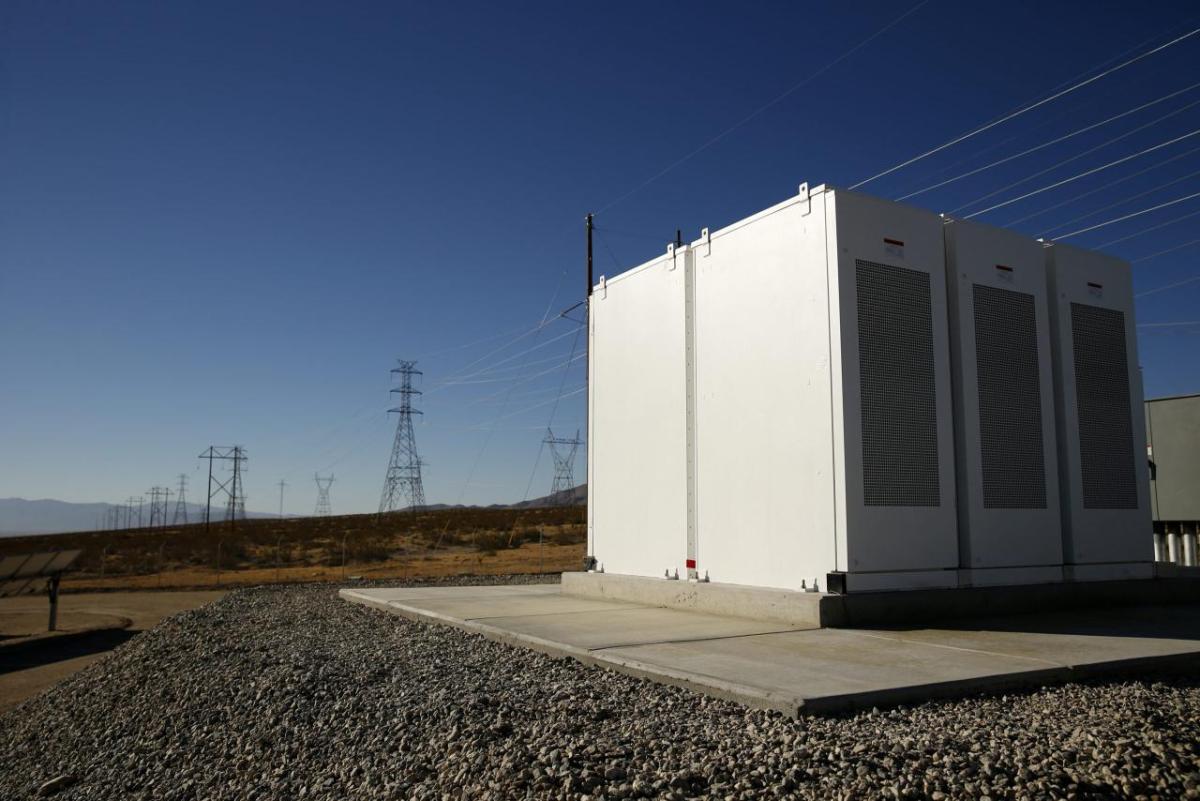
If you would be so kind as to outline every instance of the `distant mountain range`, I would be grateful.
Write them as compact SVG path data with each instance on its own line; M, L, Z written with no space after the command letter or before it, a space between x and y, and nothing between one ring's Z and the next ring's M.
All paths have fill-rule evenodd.
M19 498L0 499L0 537L7 536L85 531L103 527L109 511L114 505L106 503L74 503L50 499L30 500ZM205 507L198 504L186 503L189 522L202 522ZM173 519L175 508L174 502L168 502L168 522ZM149 523L149 509L146 505L142 510L142 520L145 525ZM271 517L275 515L247 511L247 517ZM224 510L214 507L213 515L223 514Z
M0 537L24 535L87 531L103 527L109 511L114 505L106 503L71 503L52 499L30 500L19 498L0 499ZM546 496L513 504L494 504L486 508L530 508L551 506L557 499ZM587 484L575 487L570 493L570 505L586 504L587 499ZM188 522L199 522L203 521L204 505L187 503ZM430 504L427 509L465 508L464 505ZM247 512L247 517L254 518L274 517L272 513ZM223 519L224 510L214 507L213 514L215 519ZM168 506L168 521L173 519L175 506L172 501ZM142 524L148 524L148 507L143 507Z

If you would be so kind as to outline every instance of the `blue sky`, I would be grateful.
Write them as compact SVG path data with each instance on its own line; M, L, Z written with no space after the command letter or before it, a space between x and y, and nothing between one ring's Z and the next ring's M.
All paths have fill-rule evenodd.
M550 485L549 458L533 468L554 399L564 389L552 423L564 434L583 424L582 360L569 364L575 324L562 319L510 345L510 339L583 296L582 215L598 209L597 271L612 274L657 254L679 227L689 238L780 201L802 181L848 186L1035 99L1200 26L1194 3L957 3L929 0L881 35L679 166L659 174L915 7L913 3L517 3L6 3L0 6L0 382L0 495L114 502L189 472L197 501L204 476L195 457L210 444L242 444L249 450L248 507L273 511L283 477L289 513L312 512L315 471L335 474L334 511L373 511L390 449L389 370L396 358L417 358L426 374L418 443L428 464L426 490L430 502L501 502L544 494ZM1200 34L977 137L862 187L885 197L901 196L1182 90L1179 95L1070 139L911 199L936 211L985 209L984 195L1006 200L1200 128ZM1070 231L1200 191L1199 135L978 217L1037 235ZM1200 237L1199 198L1067 240L1106 249L1133 262L1137 290L1147 292L1200 275L1200 246L1134 261ZM1139 342L1148 396L1200 391L1199 325L1144 328ZM1200 281L1139 297L1139 323L1186 322L1200 318Z

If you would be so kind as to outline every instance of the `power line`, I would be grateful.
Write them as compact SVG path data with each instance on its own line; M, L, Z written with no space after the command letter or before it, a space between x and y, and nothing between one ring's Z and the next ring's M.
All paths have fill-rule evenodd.
M1200 104L1199 99L1141 125L1064 159L1013 182L978 197L951 210L950 214L956 214L975 204L985 201L1016 187L1020 186L1098 151L1160 123L1165 120Z
M577 330L567 362L563 366L563 372L559 383L547 426L547 432L552 429L554 419L560 402L564 395L564 390L571 362L574 361L574 355L578 344L579 334L583 332L585 326L580 326ZM544 439L540 444L525 492L522 501L527 500L540 462L541 455L548 441ZM586 389L586 385L581 389ZM572 461L574 456L572 451Z
M1139 170L1077 195L1016 219L1007 222L1001 227L1010 227L1061 207L1106 190L1193 154L1200 152L1200 147L1196 147Z
M1152 231L1166 227L1180 221L1200 215L1200 209L1189 213L1138 231L1123 237L1098 245L1095 249L1099 250L1128 240Z
M1200 82L1103 120L1020 152L918 190L896 198L897 201L903 201L958 181L1057 144L1125 117L1192 90L1200 86Z
M494 363L489 367L469 374L447 379L431 389L430 393L452 386L465 383L470 379L483 375L501 365L522 357L573 334L575 330L569 330L563 333L534 345L526 349ZM520 365L521 370L527 366L527 361L522 361Z
M967 215L964 217L970 219L1059 187L1134 159L1187 139L1200 133L1200 128L1187 134L1158 144L1146 149L1059 181ZM972 201L968 206L978 201Z
M1159 256L1180 250L1200 243L1200 237L1187 242L1134 259L1132 263L1138 263L1150 260Z
M1200 197L1200 191L1192 194L1159 204L1155 206L1135 212L1065 234L1055 237L1056 240L1060 240L1098 229L1174 205L1189 200Z
M1196 170L1148 190L1126 197L1116 202L1093 210L1075 217L1049 229L1043 234L1041 238L1054 238L1054 231L1064 228L1073 223L1095 216L1100 213L1126 204L1134 200L1159 192L1164 189L1193 177L1200 175L1200 170Z
M1187 39L1200 32L1200 27L1187 33L1087 79L1037 102L1030 104L923 153L855 184L848 188L853 190L964 141L1075 91Z
M1164 286L1149 290L1144 291L1136 294L1135 297L1142 297L1153 294L1191 284L1191 283L1200 282L1200 274L1184 280L1172 283ZM1200 240L1195 241L1200 242Z
M901 22L922 8L930 0L922 0L907 11L823 66L749 114L733 125L718 134L601 208L596 213L600 215L693 158L759 116L840 63Z
M1183 327L1200 325L1200 320L1191 320L1189 321L1177 321L1167 322L1145 323L1138 324L1137 327L1142 328L1164 328Z

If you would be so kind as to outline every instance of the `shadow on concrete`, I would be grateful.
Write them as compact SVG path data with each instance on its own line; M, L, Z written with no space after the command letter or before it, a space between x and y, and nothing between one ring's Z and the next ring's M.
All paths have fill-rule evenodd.
M123 628L110 628L63 635L55 637L33 639L23 643L14 643L0 647L0 674L33 668L52 663L108 651L136 636L138 632Z
M889 631L912 631L932 629L979 632L1012 632L1017 633L1187 640L1200 640L1200 604L1168 604L1125 607L1103 607L1084 610L1069 610L963 618L946 618L928 621L918 625L887 625L873 628Z

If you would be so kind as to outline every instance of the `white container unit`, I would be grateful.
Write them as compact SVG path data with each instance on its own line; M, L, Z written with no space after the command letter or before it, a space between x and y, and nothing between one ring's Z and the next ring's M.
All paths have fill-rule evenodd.
M687 496L686 491L684 270L687 250L653 260L594 287L589 314L589 358L588 515L589 549L606 572L662 577L666 568L680 569L686 545Z
M933 213L841 190L802 187L800 196L699 239L688 254L671 254L597 286L591 303L592 351L590 480L592 553L607 571L655 577L693 567L712 581L769 587L861 590L957 586L958 554L950 371L942 222Z
M947 279L949 286L952 369L954 391L961 584L974 586L1062 581L1062 547L1052 361L1045 261L1042 244L1015 232L973 222L954 220L945 225Z
M1148 577L1152 575L1152 545L1143 396L1138 366L1133 292L1129 264L1116 258L1056 243L1045 248L1051 300L1060 472L1062 490L1064 558L1068 579L1081 580Z

